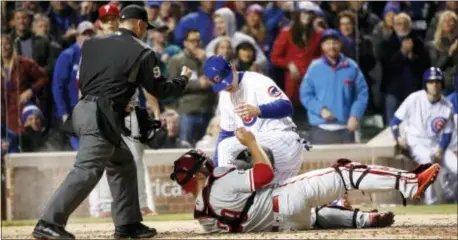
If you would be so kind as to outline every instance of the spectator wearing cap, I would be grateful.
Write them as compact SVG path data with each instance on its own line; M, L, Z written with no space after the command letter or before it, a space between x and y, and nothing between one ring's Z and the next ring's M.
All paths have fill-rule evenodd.
M274 66L284 69L285 89L285 93L295 106L300 106L299 97L299 86L304 75L313 59L318 58L321 53L319 46L320 44L320 37L323 30L320 28L316 28L312 25L316 15L317 6L313 3L309 2L300 2L297 7L296 11L294 13L291 25L282 29L274 43L271 55L271 61Z
M379 17L373 13L372 13L370 8L369 7L369 2L365 1L350 1L349 4L351 11L353 11L357 18L359 35L360 34L364 36L369 36L373 33L372 32L375 27L380 21ZM339 24L338 21L337 24Z
M214 27L212 16L215 4L215 2L209 1L201 1L200 4L199 10L195 12L189 13L179 20L173 33L174 35L174 43L182 48L183 42L188 31L195 29L199 31L204 46L206 45L213 39L214 35L213 31Z
M355 132L359 125L360 120L363 116L368 102L368 88L363 74L356 62L342 54L340 51L342 43L340 33L333 29L327 29L321 37L321 46L323 53L322 57L313 61L308 69L300 87L300 100L307 112L309 122L312 127L310 134L311 143L318 144L355 143Z
M20 146L22 152L32 152L43 151L45 147L47 142L47 138L44 132L43 123L44 117L41 111L37 106L33 105L28 105L24 107L22 113L22 117L21 121L23 122L24 128L22 133L20 137Z
M169 77L173 78L180 75L182 66L188 66L193 72L188 84L182 96L178 99L177 106L177 111L180 116L180 127L179 133L180 139L189 143L194 144L203 137L206 128L213 114L216 101L216 96L212 91L209 83L203 76L203 64L206 58L205 53L201 46L201 42L200 33L196 30L190 30L187 34L184 41L184 47L183 52L171 58L168 64Z
M445 8L440 11L437 12L433 18L429 23L425 39L425 41L432 41L434 38L440 17L444 11L451 11L458 15L458 2L456 1L447 1L442 3L444 3L445 4Z
M148 22L152 23L153 24L158 24L162 23L162 22L159 16L159 9L161 5L161 1L145 1L145 10L147 11L148 17Z
M110 3L108 4L102 5L98 10L98 14L99 18L98 19L100 22L100 27L102 30L102 34L107 34L112 33L117 30L119 26L120 10L115 4Z
M245 24L240 31L254 38L257 44L267 53L266 36L266 29L264 24L262 21L263 10L264 10L262 6L258 4L252 4L246 9L245 16Z
M394 17L394 32L389 38L384 40L380 43L378 57L382 66L382 74L381 91L384 95L385 123L389 123L396 110L409 94L421 88L421 81L424 70L430 66L429 57L424 45L423 41L416 36L411 31L411 21L410 16L404 13L400 13Z
M1 64L2 68L1 77L1 96L3 106L6 106L7 112L7 127L17 134L19 134L22 128L20 119L22 112L25 103L30 101L34 102L38 102L38 94L48 85L48 78L45 70L36 63L32 59L17 55L16 51L14 50L12 38L6 34L1 34Z
M262 70L267 70L268 65L268 61L264 53L260 47L256 42L254 38L242 32L236 30L236 22L234 13L230 9L225 7L217 10L214 15L214 21L215 25L214 29L215 33L218 37L214 39L206 46L205 50L207 54L207 58L213 55L215 51L216 44L222 37L226 36L231 38L232 45L234 48L242 42L248 41L255 46L256 50L256 57L255 64L259 66Z
M427 43L430 59L431 57L431 65L439 67L443 71L444 77L444 89L447 94L454 90L454 83L455 73L458 72L458 15L451 11L443 11L439 18L438 25L433 40Z
M51 1L49 5L50 5L46 13L50 20L51 24L51 34L54 35L59 43L64 49L70 46L75 41L75 37L77 33L76 28L77 20L77 16L76 12L69 7L67 2L63 1Z
M67 119L73 108L78 102L77 73L79 69L79 64L81 56L81 47L86 40L95 35L95 29L92 23L88 21L84 21L78 25L77 32L76 43L63 51L59 56L56 62L54 74L53 73L52 89L54 100L56 107L56 114L58 118L62 120L62 124ZM73 136L70 141L73 150L77 150L79 146L78 140Z
M171 57L181 52L181 48L176 45L170 44L167 40L168 30L167 26L160 22L156 22L156 27L148 32L147 38L145 42L150 46L151 46L153 50L156 54L160 61L160 67L162 73L167 74L167 64Z
M398 3L388 2L385 6L383 12L383 21L382 21L377 24L373 30L372 35L372 40L374 49L374 53L377 57L378 56L382 50L382 49L377 48L380 47L381 42L389 38L393 34L394 30L394 18L400 11L400 7Z

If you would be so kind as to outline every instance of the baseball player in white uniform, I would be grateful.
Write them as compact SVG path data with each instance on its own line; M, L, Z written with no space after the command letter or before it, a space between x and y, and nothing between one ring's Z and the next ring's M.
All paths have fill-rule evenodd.
M317 225L316 219L334 219L318 223L324 228L345 227L346 218L326 211L320 212L313 218L312 207L322 205L337 198L347 191L357 189L369 192L396 189L406 198L419 199L425 190L435 179L440 169L438 164L419 165L414 171L407 172L403 170L371 165L366 166L346 159L339 159L333 167L308 172L286 180L278 184L270 184L274 178L274 174L271 163L266 153L256 140L254 134L242 127L235 131L235 135L240 142L247 147L253 159L253 167L246 170L224 167L214 168L212 161L201 152L192 150L184 154L174 162L174 171L170 178L180 184L185 192L192 193L195 198L195 210L194 215L207 233L230 232L261 232L276 231L305 230ZM373 223L375 214L360 212L353 217L356 227L360 228L377 225Z
M420 164L433 163L438 163L448 171L456 175L457 173L457 156L454 152L456 146L449 146L454 126L453 119L453 108L451 102L441 95L444 76L439 68L435 67L431 67L425 71L423 78L424 86L425 90L420 90L409 95L395 113L390 125L394 136L400 146L408 149L416 162ZM425 195L425 204L432 204L436 203L436 197L434 192L434 188L429 188ZM405 138L399 135L399 124L405 121Z
M272 151L277 164L274 182L278 182L298 174L302 163L301 158L304 145L308 151L309 147L295 131L296 126L290 117L293 112L292 104L288 98L272 79L259 73L249 71L243 72L238 72L221 56L211 56L204 64L204 73L207 79L211 82L214 92L219 92L219 105L221 131L218 140L214 158L215 166L233 166L235 158L245 147L234 137L234 131L240 127L245 127L255 134L261 145L269 147Z
M149 175L145 168L145 164L143 159L143 155L145 147L138 139L140 134L136 112L131 110L131 114L125 118L125 127L132 132L130 136L121 135L124 141L131 151L133 155L136 164L140 207L143 215L156 214L152 195ZM111 208L112 198L106 174L106 172L104 172L99 182L90 194L89 199L90 214L94 217L111 217ZM102 29L104 34L110 34L117 30L119 25L119 17L120 11L116 5L109 3L100 7L98 11ZM157 109L153 109L156 118L160 117L159 116L157 100L152 96L144 92L142 88L139 88L132 98L129 104L132 110L135 106L146 107L146 101L151 106L156 107Z

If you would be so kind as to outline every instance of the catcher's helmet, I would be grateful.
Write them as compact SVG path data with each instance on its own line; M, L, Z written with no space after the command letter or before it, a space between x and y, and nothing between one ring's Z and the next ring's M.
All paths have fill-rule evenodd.
M436 67L430 67L424 72L423 77L423 86L425 89L426 91L426 82L429 81L433 80L434 81L441 81L443 84L444 78L444 76L440 68Z
M208 157L201 151L197 150L190 150L178 158L174 163L174 168L173 172L170 176L171 180L175 181L182 186L188 183L193 177L195 173L199 170L204 167L211 173L213 171L214 167L212 160Z
M244 149L244 150L240 152L237 156L235 160L235 165L240 169L247 169L252 167L252 160L251 153L247 150L249 149ZM267 155L273 167L274 167L275 163L273 153L268 147L262 146L261 146L264 151Z

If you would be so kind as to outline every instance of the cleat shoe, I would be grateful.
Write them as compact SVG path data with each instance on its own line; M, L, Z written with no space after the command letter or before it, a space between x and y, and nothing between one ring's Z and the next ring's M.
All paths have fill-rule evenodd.
M436 179L440 170L440 168L439 164L435 163L436 164L433 164L427 169L418 174L417 173L418 183L418 189L414 196L413 197L414 200L419 200L421 196L425 191Z
M147 227L147 226L139 222L135 223L129 224L115 227L115 231L114 235L115 239L132 238L150 238L154 237L157 233L156 229Z
M35 239L75 239L74 235L66 231L63 227L56 225L48 223L42 220L39 220L34 229L32 235Z
M394 223L394 214L391 212L387 212L383 213L370 213L369 215L370 227L377 228L389 227L390 226Z

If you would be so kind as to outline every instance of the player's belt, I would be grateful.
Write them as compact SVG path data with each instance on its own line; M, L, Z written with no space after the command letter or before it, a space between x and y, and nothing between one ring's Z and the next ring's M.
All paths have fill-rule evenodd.
M277 196L273 196L272 201L273 214L274 219L272 227L272 231L274 232L278 232L282 221L279 213L279 207L278 194Z

